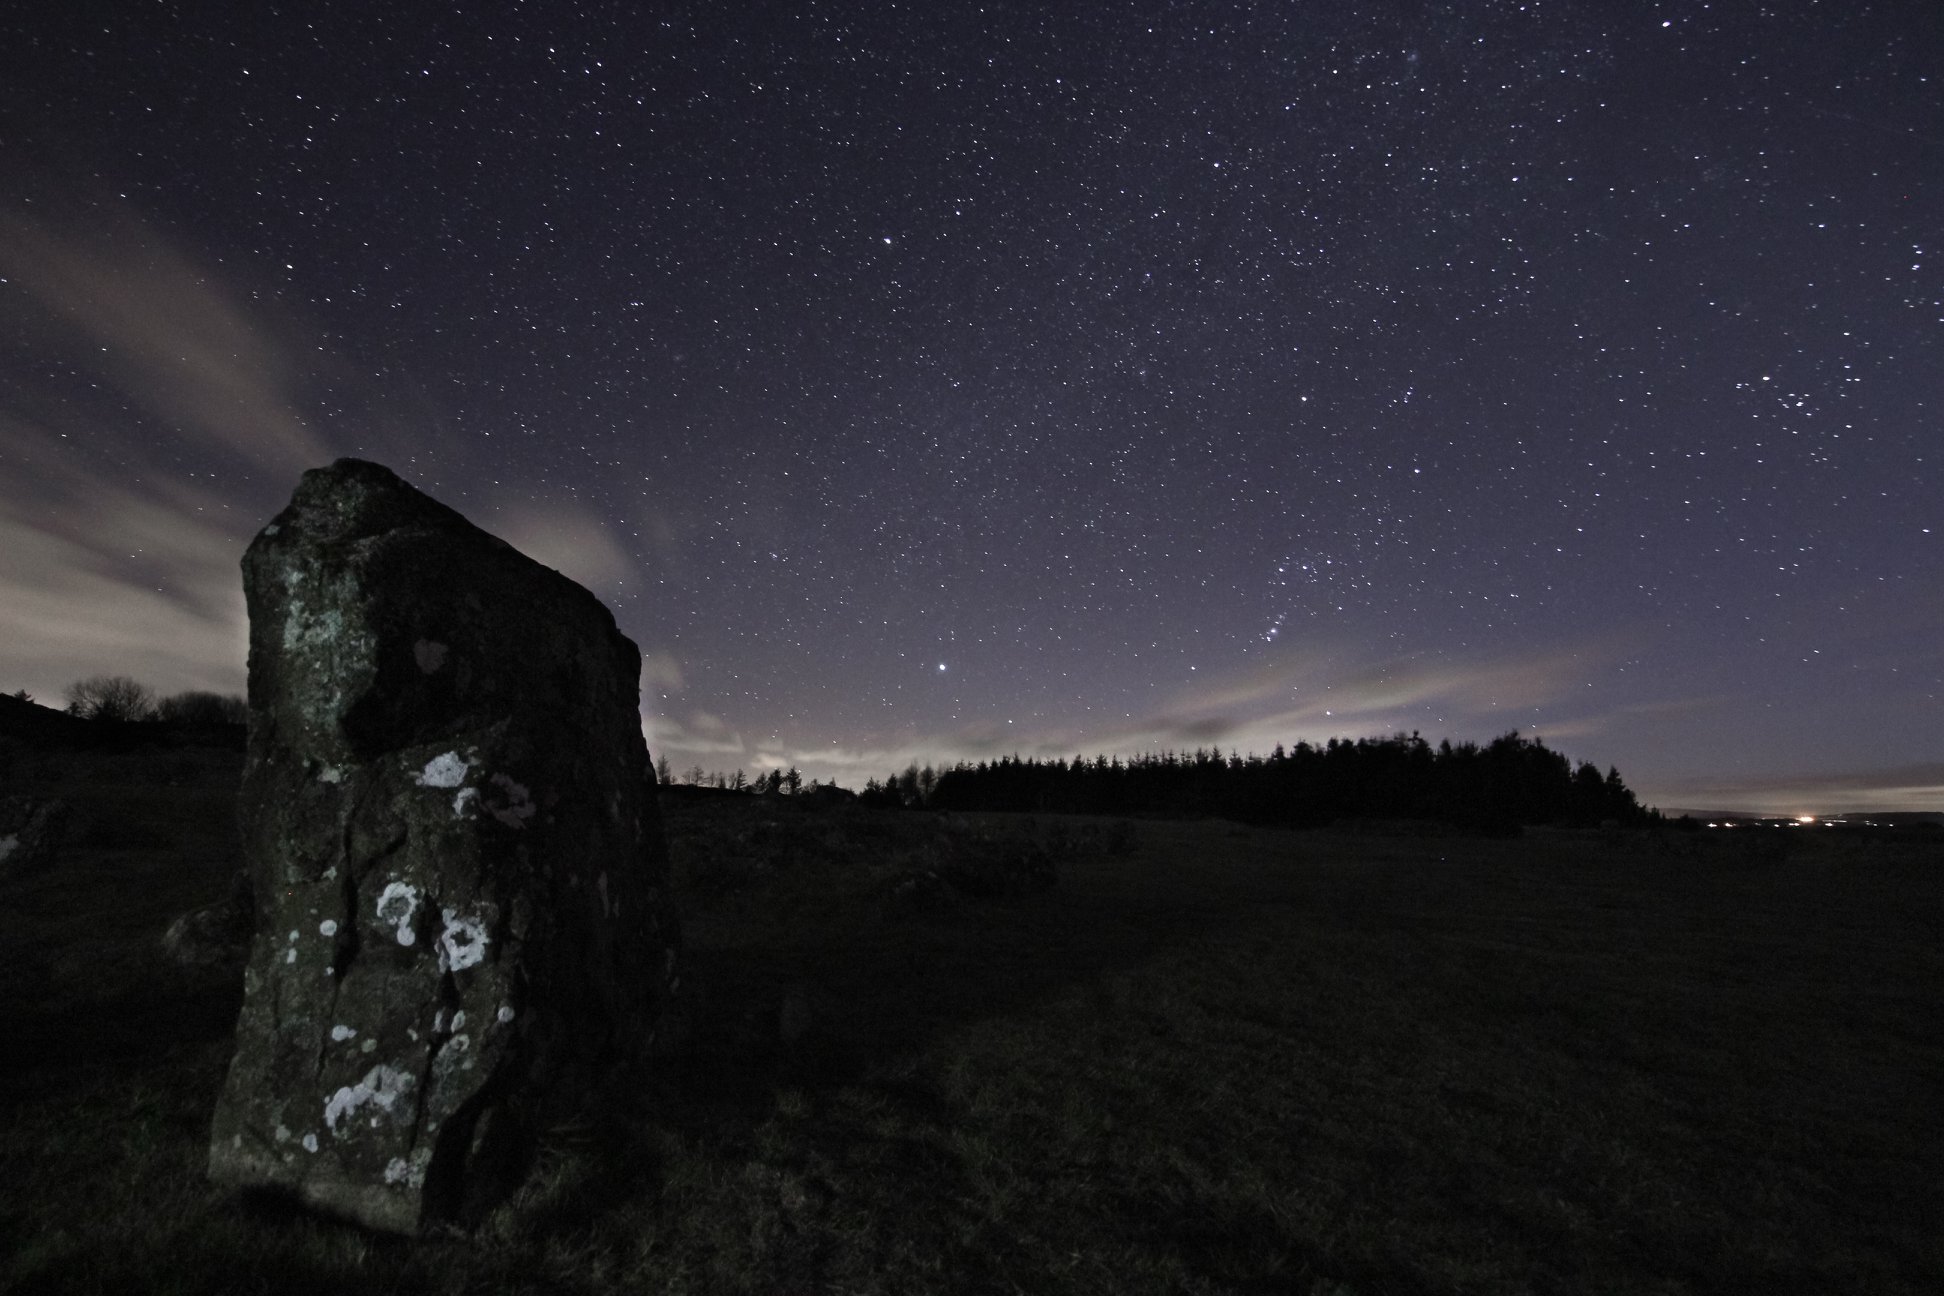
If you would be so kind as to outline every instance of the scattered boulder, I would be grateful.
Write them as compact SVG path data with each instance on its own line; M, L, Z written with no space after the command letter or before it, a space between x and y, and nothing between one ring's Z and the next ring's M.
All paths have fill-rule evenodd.
M247 871L235 876L229 894L220 902L181 914L166 929L160 943L166 956L181 966L239 972L248 959L254 927L253 889Z
M349 459L305 474L290 504L254 539L242 561L250 623L248 747L238 811L256 911L234 1058L213 1121L209 1174L224 1186L274 1189L369 1227L403 1233L474 1221L521 1182L534 1130L587 1103L604 1074L645 1060L674 976L679 934L665 887L666 853L639 717L640 653L594 596L373 464Z
M52 866L66 837L69 819L69 806L62 800L24 797L0 797L0 880L29 876Z

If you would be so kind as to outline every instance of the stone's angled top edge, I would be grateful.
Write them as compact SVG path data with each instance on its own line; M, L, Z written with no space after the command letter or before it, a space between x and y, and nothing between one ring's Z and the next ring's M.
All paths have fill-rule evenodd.
M367 460L353 456L341 456L333 461L327 468L310 471L357 471L372 470L389 477L397 477L397 474L386 466L375 461Z
M307 470L303 475L308 478L314 474L369 478L380 484L401 486L409 490L416 490L394 471L379 462L347 456L338 458L326 466Z
M404 528L428 526L481 536L495 545L511 549L504 541L481 528L454 509L413 486L384 464L343 456L328 465L304 471L288 503L253 539L250 549L267 546L280 548L300 538L331 543L351 541Z
M253 538L242 559L246 572L256 561L273 560L270 554L302 539L337 544L410 529L444 530L470 536L573 587L598 610L612 633L626 643L639 660L639 646L621 630L612 609L598 596L570 576L544 564L407 481L383 464L353 457L340 457L327 466L305 470L288 504Z

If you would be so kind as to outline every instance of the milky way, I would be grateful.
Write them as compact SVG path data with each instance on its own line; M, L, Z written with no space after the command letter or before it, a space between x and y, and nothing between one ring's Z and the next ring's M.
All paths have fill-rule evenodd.
M798 767L854 786L909 762L1281 743L1398 731L1481 740L1515 727L1622 774L1658 805L1944 808L1944 564L1938 412L1944 397L1944 91L1934 73L1944 25L1935 4L1619 6L1615 4L1304 4L533 6L517 17L472 7L307 5L231 23L129 5L6 18L0 58L0 473L0 685L49 700L90 671L130 672L162 689L242 687L241 549L308 467L345 453L373 458L596 590L644 650L649 744L678 768Z

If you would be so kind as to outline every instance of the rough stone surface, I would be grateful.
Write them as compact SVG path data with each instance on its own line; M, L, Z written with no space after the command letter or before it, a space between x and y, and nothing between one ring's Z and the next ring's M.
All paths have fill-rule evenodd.
M578 1101L607 1069L643 1060L673 979L679 933L665 893L666 853L638 713L639 652L596 598L371 463L346 460L306 473L289 506L258 535L242 560L250 621L248 750L239 809L257 913L235 1055L213 1124L209 1173L222 1185L272 1188L371 1227L408 1233L449 1222L470 1223L519 1183L532 1129Z
M0 878L24 877L52 867L65 838L69 814L66 803L59 800L18 797L0 798Z

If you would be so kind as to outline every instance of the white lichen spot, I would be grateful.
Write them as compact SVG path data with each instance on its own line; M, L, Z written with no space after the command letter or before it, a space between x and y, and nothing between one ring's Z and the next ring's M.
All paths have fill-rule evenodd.
M327 1127L335 1131L340 1120L349 1117L368 1105L374 1108L374 1124L377 1113L392 1113L400 1098L414 1088L415 1078L409 1073L381 1064L372 1068L356 1085L341 1087L326 1104L324 1117Z
M343 771L334 766L325 766L319 775L319 782L336 785L342 781Z
M381 921L394 925L397 943L408 946L414 944L416 939L412 924L419 905L419 897L415 888L403 882L392 882L385 887L377 900L376 911Z
M407 1161L401 1157L394 1157L388 1163L383 1173L384 1182L388 1184L397 1184L405 1181L409 1173L409 1167Z
M526 820L534 814L536 809L532 801L529 789L502 772L492 776L490 782L502 792L505 798L503 804L489 804L488 808L493 817L506 826L514 828L522 828Z
M455 818L463 817L466 807L478 794L478 788L464 788L455 795L453 803L453 814Z
M274 1135L274 1139L277 1144L282 1144L287 1142L292 1138L291 1131L285 1126L280 1124L275 1128Z
M507 1024L514 1020L515 1010L509 1005L502 1004L497 1010L496 1019L502 1025Z
M454 751L436 757L427 763L416 779L420 786L443 788L457 788L462 784L472 763Z
M274 523L268 525L263 529L262 534L267 537L273 537L279 534L280 530L280 526Z
M287 951L286 959L286 963L293 966L297 961L297 952L294 948Z
M415 1028L407 1028L408 1037L412 1042L417 1042L420 1038L419 1034Z
M464 1054L470 1050L470 1040L468 1036L462 1035L455 1035L447 1042L446 1051L452 1054Z
M301 933L297 930L293 930L288 933L288 940L293 943L299 941Z
M373 1038L366 1038L362 1043L360 1047L360 1051L365 1054L369 1054L375 1051L377 1047L377 1041Z
M335 920L327 919L320 923L319 929L320 935L327 937L331 937L335 935L338 929L338 925Z
M423 639L419 639L414 646L415 659L422 673L429 675L435 673L443 666L449 651L447 645Z
M446 1029L446 1017L445 1010L441 1008L436 1011L432 1026L433 1034L443 1033Z
M358 1033L356 1029L346 1025L341 1024L332 1026L331 1039L336 1042L341 1042L355 1037Z
M307 1133L302 1140L302 1145L307 1152L316 1153L318 1150L318 1140L315 1133Z
M18 834L11 834L0 839L0 861L4 861L14 851L18 844Z
M440 937L440 962L442 971L457 971L477 965L484 959L488 938L484 922L475 917L462 916L453 908L444 908L442 912L444 927Z
M466 1020L466 1012L462 1009L455 1012L451 1022L451 1029L456 1032L464 1027Z

